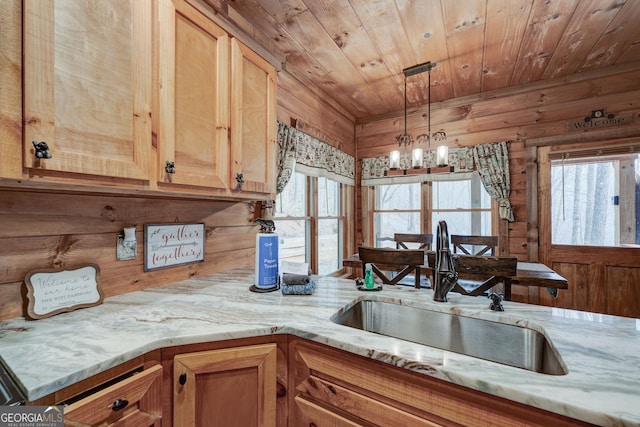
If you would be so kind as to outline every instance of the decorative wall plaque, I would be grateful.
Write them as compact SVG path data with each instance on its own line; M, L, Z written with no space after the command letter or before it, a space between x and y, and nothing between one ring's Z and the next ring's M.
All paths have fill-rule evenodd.
M146 224L144 233L145 243L145 256L144 271L148 271L191 263L204 261L204 251L205 227L204 223L195 223L191 224Z
M570 122L567 123L567 131L581 131L629 124L633 122L633 114L629 113L621 115L616 115L612 113L608 113L603 109L596 110L592 110L590 115L586 117L582 120Z
M35 270L28 273L25 278L28 302L27 312L29 317L33 319L39 319L49 317L60 313L93 306L101 304L103 300L103 294L100 283L98 265L91 264L71 270L59 270L53 269Z

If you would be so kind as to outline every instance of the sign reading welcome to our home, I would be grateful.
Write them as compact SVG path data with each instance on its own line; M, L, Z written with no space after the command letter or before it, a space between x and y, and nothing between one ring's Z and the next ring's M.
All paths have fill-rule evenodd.
M103 294L100 283L99 267L93 263L85 266L67 270L50 269L36 270L30 272L26 275L25 280L27 291L28 305L27 309L28 317L32 319L40 319L52 316L60 313L72 311L81 308L85 308L101 304L103 299Z
M204 255L205 225L202 223L195 223L191 224L145 224L145 256L144 271L149 271L157 269L170 267L184 264L204 261Z

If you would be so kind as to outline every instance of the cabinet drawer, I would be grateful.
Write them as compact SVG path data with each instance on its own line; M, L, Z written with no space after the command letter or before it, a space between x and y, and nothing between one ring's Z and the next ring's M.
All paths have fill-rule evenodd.
M378 425L393 425L429 427L435 427L441 425L419 417L395 407L382 402L373 397L367 396L318 377L311 376L299 384L296 390L298 393L295 399L296 404L300 409L309 425L323 426L323 418L328 413L340 420L336 425L368 425L372 423ZM318 402L319 406L310 402ZM325 409L324 405L332 410Z
M300 424L319 427L345 427L360 426L361 424L343 417L334 412L316 404L300 396L296 396L294 400L297 407L303 415L303 420Z
M162 369L161 365L157 365L74 403L64 408L65 425L74 426L107 426L111 425L134 426L161 426L161 391Z

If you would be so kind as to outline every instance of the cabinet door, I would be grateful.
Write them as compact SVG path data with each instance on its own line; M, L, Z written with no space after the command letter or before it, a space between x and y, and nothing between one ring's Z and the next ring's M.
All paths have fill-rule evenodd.
M36 174L44 176L61 172L66 172L122 178L149 179L149 167L151 163L151 21L152 9L150 0L120 0L72 2L61 0L24 0L24 130L23 167L41 169ZM51 158L37 157L32 141L44 142L48 145Z
M277 124L276 119L276 73L273 66L233 37L231 41L232 60L231 82L232 86L231 105L231 125L232 159L231 183L234 190L275 196L276 164L275 166ZM242 183L238 182L239 173L242 177Z
M65 425L74 426L110 426L114 425L125 426L152 426L157 427L161 426L161 400L162 368L160 364L155 366L74 403L64 408Z
M159 156L159 182L227 190L228 186L229 168L229 41L227 33L183 0L159 0L159 77L160 83L158 152ZM173 171L168 171L166 162L173 162Z
M173 376L174 396L174 426L222 426L227 427L276 426L276 366L277 344L265 344L207 351L179 355L174 358Z

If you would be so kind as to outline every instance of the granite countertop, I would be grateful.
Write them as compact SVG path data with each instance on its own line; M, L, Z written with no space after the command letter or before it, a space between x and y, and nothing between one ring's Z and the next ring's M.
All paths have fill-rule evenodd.
M640 319L634 319L510 302L504 302L505 312L490 312L488 299L450 293L448 303L433 303L431 290L386 286L382 292L358 292L352 280L333 278L320 278L313 296L283 295L279 292L255 293L248 291L253 279L253 272L234 270L105 299L101 305L34 321L19 318L0 322L0 356L18 379L29 400L34 400L154 349L169 346L274 334L291 334L498 396L599 425L612 426L640 426ZM480 318L527 326L545 333L560 354L570 373L560 376L540 374L334 324L330 318L357 299L387 300Z

